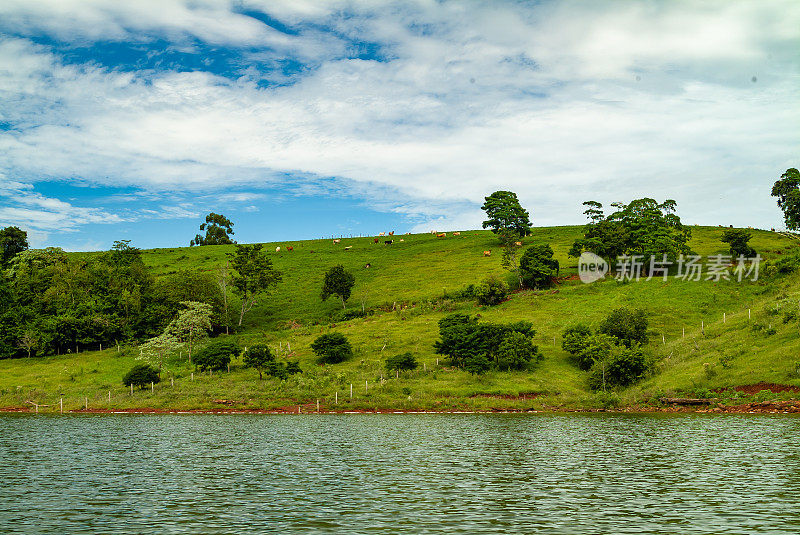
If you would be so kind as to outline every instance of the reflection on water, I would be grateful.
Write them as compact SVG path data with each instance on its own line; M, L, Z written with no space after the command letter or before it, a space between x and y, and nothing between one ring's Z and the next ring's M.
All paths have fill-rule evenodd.
M0 533L367 533L682 533L800 533L800 418L790 416L606 415L332 415L282 416L230 415L0 416Z

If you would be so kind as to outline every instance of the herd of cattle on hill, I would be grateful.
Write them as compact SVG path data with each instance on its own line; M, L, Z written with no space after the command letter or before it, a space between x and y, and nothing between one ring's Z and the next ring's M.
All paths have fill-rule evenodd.
M378 237L373 237L373 244L379 244L382 237L394 236L396 232L392 231L388 233L384 232L379 233ZM434 235L438 238L444 238L448 237L446 232L431 231L430 233ZM395 241L394 237L391 239L383 240L384 245L392 245ZM486 257L491 256L491 250L483 250L483 256ZM341 238L332 239L333 244L341 244ZM286 246L285 250L289 252L294 250L294 246ZM451 236L461 236L461 232L457 231L451 233ZM282 246L278 246L274 249L276 253L280 253L282 249ZM352 249L352 246L345 246L343 250L347 251ZM516 246L521 246L522 242L516 242ZM401 238L398 242L405 242L405 239ZM406 235L410 235L412 233L406 233Z

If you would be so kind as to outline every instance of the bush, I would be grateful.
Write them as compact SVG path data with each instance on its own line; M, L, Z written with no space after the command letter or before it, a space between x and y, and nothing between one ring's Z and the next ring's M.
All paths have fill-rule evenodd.
M244 354L243 362L245 366L256 369L259 373L259 377L263 379L263 372L275 361L275 357L268 346L261 344L256 344L248 348L248 349Z
M348 321L355 319L362 318L374 313L370 310L363 311L360 309L347 309L345 310L339 310L331 316L332 320L337 322Z
M497 367L501 370L521 370L526 369L541 359L542 355L529 337L519 332L513 331L506 334L498 349L496 361Z
M474 293L479 304L489 306L493 306L499 304L507 297L509 289L507 284L496 276L489 276L474 288Z
M241 348L233 341L229 339L213 341L199 350L194 358L195 365L202 371L209 370L225 370L232 358L238 356L241 352Z
M583 343L576 353L573 354L573 359L575 363L581 370L586 371L590 370L595 363L608 358L614 350L619 342L617 338L601 333L596 333L590 335L583 339Z
M466 371L474 375L479 375L484 373L490 369L491 363L489 359L483 354L476 354L478 355L473 355L465 359L461 367Z
M648 340L648 323L644 310L628 307L622 307L611 312L605 320L600 325L598 332L610 335L619 339L626 347L631 347L634 343L646 344Z
M160 383L159 371L147 364L138 364L131 369L123 378L123 383L126 387L131 385L143 388L151 383Z
M586 338L591 335L591 330L589 326L582 324L578 324L565 329L562 334L562 349L573 355L575 355L581 351L584 347Z
M635 345L629 348L615 345L606 358L596 360L590 371L589 380L589 387L595 390L604 389L609 386L628 386L643 376L649 368L649 360L639 345Z
M346 337L340 333L331 333L319 336L311 345L311 349L318 356L318 362L325 364L333 364L340 363L352 357L353 352L352 347Z
M417 368L419 364L414 356L409 352L397 355L386 358L386 368L388 371L397 370L413 370Z
M553 251L549 244L535 244L527 249L520 259L519 272L524 285L530 288L544 288L551 285L554 277L559 271L559 262L553 258Z
M733 258L743 256L746 258L755 258L756 252L748 243L752 236L750 232L744 229L726 229L723 233L721 241L730 244L730 253Z

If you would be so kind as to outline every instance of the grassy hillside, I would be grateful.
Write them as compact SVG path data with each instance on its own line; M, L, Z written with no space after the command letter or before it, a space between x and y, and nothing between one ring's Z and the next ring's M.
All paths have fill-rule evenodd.
M455 301L445 296L490 274L510 277L501 267L496 237L486 231L465 231L459 236L395 235L393 245L376 244L369 238L272 243L265 245L276 266L284 275L282 284L250 313L236 336L242 346L263 341L299 361L305 373L283 382L271 378L259 382L257 373L234 362L230 374L194 374L177 354L169 364L165 381L154 390L130 393L121 384L121 376L135 363L136 348L103 350L59 357L0 361L0 406L21 406L28 400L56 407L62 394L67 408L76 410L88 401L90 408L158 407L163 408L215 408L224 399L239 408L315 407L317 398L327 409L446 409L588 407L612 403L634 404L672 393L704 394L713 389L765 381L800 386L796 373L800 340L797 321L785 324L777 317L767 315L764 308L782 297L796 297L800 289L794 276L776 281L742 282L687 282L674 279L621 283L609 279L586 286L574 278L577 262L566 254L581 227L538 228L525 244L546 241L553 247L565 278L552 291L520 291L501 305L490 308L478 307L474 301ZM591 393L586 386L586 375L571 364L560 347L561 329L578 321L597 323L614 307L631 304L649 311L652 351L660 358L655 375L612 395ZM537 329L536 340L546 358L534 372L490 373L477 377L445 367L433 352L438 320L455 311L477 314L490 321L531 320ZM228 246L147 250L143 259L160 275L188 270L214 271L224 263ZM322 303L319 297L323 271L339 262L356 274L356 285L348 306L378 309L373 316L337 323L328 319L342 307L335 299ZM316 366L309 345L317 335L335 330L351 339L357 356L336 366ZM799 247L795 239L756 230L750 244L767 259L777 258ZM691 247L700 255L727 253L727 245L720 241L721 227L694 227ZM383 368L386 356L411 350L425 368L390 378ZM775 335L752 329L753 323L776 328Z

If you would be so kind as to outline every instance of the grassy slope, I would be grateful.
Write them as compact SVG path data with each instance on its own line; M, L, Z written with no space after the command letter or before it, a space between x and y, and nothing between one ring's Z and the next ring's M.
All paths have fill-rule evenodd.
M443 300L441 296L493 273L503 276L496 239L490 232L471 231L441 239L428 235L395 236L393 246L374 245L371 238L343 239L341 245L324 240L265 245L284 279L277 292L248 315L239 337L243 345L263 340L286 353L287 342L307 372L284 383L274 380L259 381L255 372L235 367L230 374L190 377L190 368L176 358L169 368L176 379L174 390L167 381L153 392L128 393L119 383L123 373L133 365L135 350L118 355L116 349L32 360L0 361L0 406L22 405L27 399L56 406L61 393L68 408L79 408L87 397L91 407L139 407L216 408L215 399L237 400L239 407L272 408L321 401L327 408L461 408L565 406L593 406L600 401L585 388L585 375L570 364L559 343L562 327L580 321L596 323L612 308L628 303L645 308L651 313L652 348L660 358L659 373L618 394L624 403L635 403L663 392L694 391L762 381L800 384L792 375L800 346L796 325L766 317L762 308L781 294L797 294L797 280L787 279L776 285L761 283L657 281L621 284L612 280L589 285L566 280L554 291L516 293L511 300L489 310L476 307L474 303ZM490 373L480 378L439 366L432 345L437 336L437 320L453 311L480 313L486 320L507 321L526 319L534 322L545 359L533 373ZM318 292L323 271L338 262L356 273L357 282L349 306L386 306L386 312L332 326L325 319L340 306L334 299L321 304ZM228 246L147 250L145 260L159 275L186 269L215 270L224 260ZM345 364L327 367L316 366L308 346L318 334L334 330L345 333L354 345L356 357ZM526 242L545 241L551 244L567 275L575 273L576 262L565 254L581 227L538 228ZM412 350L427 368L381 382L383 357ZM797 247L795 241L769 232L755 231L752 245L768 259ZM695 227L691 246L699 255L726 253L719 228ZM779 332L774 337L750 330L748 321L772 322ZM499 398L531 392L542 394L535 401ZM481 252L491 248L494 255L486 259ZM350 383L354 384L354 399L349 398ZM285 245L294 245L294 252L285 252ZM747 320L747 309L752 308L752 320ZM289 319L300 325L287 328ZM339 406L332 402L338 391Z

